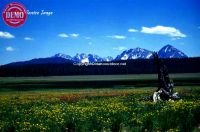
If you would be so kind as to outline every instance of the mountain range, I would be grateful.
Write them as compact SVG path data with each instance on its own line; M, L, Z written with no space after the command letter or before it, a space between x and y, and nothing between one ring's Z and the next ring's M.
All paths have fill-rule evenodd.
M115 58L110 57L112 56L104 57L104 58L97 55L81 53L82 54L76 54L73 58L72 56L61 53L58 53L50 57L45 58L41 58L33 59L28 61L20 62L15 62L10 64L14 64L16 65L27 64L38 64L57 63L63 63L67 62L76 63L86 63L103 62L118 61L122 60L141 59L152 59L153 57L152 51L145 49L137 47L137 48L126 50L124 51ZM185 54L181 51L170 45L167 45L163 47L157 52L159 57L162 58L187 58L187 55Z

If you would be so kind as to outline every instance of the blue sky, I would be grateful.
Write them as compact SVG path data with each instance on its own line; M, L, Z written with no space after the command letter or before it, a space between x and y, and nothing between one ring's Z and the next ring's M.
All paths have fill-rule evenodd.
M61 0L57 1L47 0L14 0L24 5L30 12L35 11L39 12L43 11L53 12L53 14L49 16L43 15L29 15L24 25L17 28L13 28L6 25L1 18L0 21L0 65L16 61L22 61L34 58L47 57L52 56L57 53L63 53L73 56L77 53L89 53L96 54L103 57L110 56L115 57L123 51L127 49L139 47L155 51L157 51L165 45L170 44L179 49L189 56L200 56L200 7L200 0ZM0 2L0 11L2 12L8 2L12 2L12 0L5 0Z

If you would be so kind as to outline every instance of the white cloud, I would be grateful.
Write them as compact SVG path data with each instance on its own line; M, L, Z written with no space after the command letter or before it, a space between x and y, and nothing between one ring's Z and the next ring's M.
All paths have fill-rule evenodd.
M58 33L58 36L64 38L68 38L70 36L64 33L60 33L59 35Z
M179 30L173 27L162 26L158 25L159 26L151 27L142 27L141 33L142 31L142 33L151 34L166 35L172 37L176 37L183 38L187 36L179 31L181 30Z
M123 46L118 46L120 47L116 47L112 49L122 51L127 49L127 48Z
M5 50L10 52L15 50L13 47L9 46L5 48Z
M79 37L79 34L73 33L74 34L70 34L70 36L75 38Z
M75 38L79 37L79 34L74 33L67 35L69 34L63 33L58 34L59 37L66 38Z
M114 39L126 39L126 36L118 35L113 35L111 36L106 36Z
M173 41L178 40L182 38L179 37L174 37L170 39Z
M0 31L0 38L11 39L16 37L8 32L4 32Z
M30 37L26 37L23 39L29 41L34 40L34 39Z
M131 28L127 30L129 31L127 32L138 32L138 30L133 28Z

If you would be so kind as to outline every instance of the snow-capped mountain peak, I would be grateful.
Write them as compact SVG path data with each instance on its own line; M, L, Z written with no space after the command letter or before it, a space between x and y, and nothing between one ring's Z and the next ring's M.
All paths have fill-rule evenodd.
M72 57L68 55L60 53L58 53L54 55L53 58L62 58L70 60L72 60Z
M109 56L104 58L103 57L103 61L107 62L115 60L112 58L114 57Z
M56 54L55 55L50 57L33 59L28 61L11 63L11 64L15 65L34 64L44 64L53 63L57 64L66 63L87 63L102 62L106 62L123 60L140 59L153 59L153 52L148 50L137 47L137 48L126 50L124 51L114 59L111 57L110 56L103 58L97 55L91 54L84 54L86 53L77 54L73 57L70 56L65 54L60 53ZM187 56L181 51L170 45L166 45L158 51L158 54L159 58L187 58Z
M73 57L70 56L65 54L59 53L58 53L53 56L51 57L54 58L60 58L68 60L72 60L73 62L80 63L85 63L100 62L104 62L102 61L108 62L114 60L111 56L105 57L103 58L97 55L93 54L87 54L83 53L79 54L78 53Z
M74 61L77 62L84 63L88 63L89 62L88 57L88 55L83 53L79 54L76 54L73 58Z
M87 54L81 53L83 54L78 54L74 57L73 58L74 61L76 62L83 63L87 63L98 62L109 61L114 60L110 57L107 57L106 59L94 54Z
M182 52L171 45L169 45L169 44L165 46L158 51L158 54L160 58L187 58L187 55L186 55Z
M137 48L126 50L116 57L116 60L121 60L136 59L150 59L152 56L152 52L148 50L137 47Z
M139 59L152 59L153 57L152 51L147 50L142 48L136 47L136 48L123 51L123 52L114 59L111 57L110 56L106 57L103 58L97 55L93 54L84 54L86 53L77 54L73 57L70 56L65 54L59 53L54 55L53 58L60 58L72 61L72 62L81 63L85 63L102 62L108 62L118 60L122 60ZM160 58L186 58L187 56L182 52L171 45L170 46L169 44L165 46L158 51L158 54Z

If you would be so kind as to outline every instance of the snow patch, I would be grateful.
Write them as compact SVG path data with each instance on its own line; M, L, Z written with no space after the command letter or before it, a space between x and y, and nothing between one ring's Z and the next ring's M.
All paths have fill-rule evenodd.
M89 63L89 59L87 58L85 58L81 60L81 63Z

